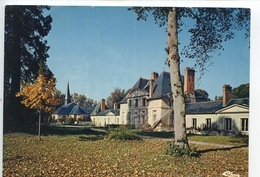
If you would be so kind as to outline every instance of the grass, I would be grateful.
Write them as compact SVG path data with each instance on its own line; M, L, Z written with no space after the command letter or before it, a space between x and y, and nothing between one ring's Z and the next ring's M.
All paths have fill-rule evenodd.
M188 139L192 141L196 141L212 143L220 144L237 145L248 145L248 136L214 136L198 135L190 135L189 134Z
M192 141L206 142L210 143L234 145L248 145L248 136L221 136L203 135L198 135L190 134L192 135L188 135L188 139ZM170 132L153 132L137 131L137 133L138 135L155 137L158 138L168 138L173 139L174 136L172 131Z
M241 176L248 176L248 150L237 148L224 148L194 145L191 147L197 149L201 154L199 158L183 157L176 157L165 155L165 151L166 141L158 139L144 139L144 141L110 141L102 139L103 135L101 131L97 131L86 128L72 129L70 130L65 128L49 127L51 132L42 137L42 141L39 141L36 134L28 133L5 133L3 141L4 146L3 161L3 176L97 176L208 176L219 176L226 171L230 171ZM66 130L73 134L66 133L62 135ZM58 131L58 136L53 133Z

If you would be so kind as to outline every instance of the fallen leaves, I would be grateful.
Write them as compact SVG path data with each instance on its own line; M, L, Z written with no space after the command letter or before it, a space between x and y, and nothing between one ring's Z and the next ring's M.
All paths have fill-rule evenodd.
M165 156L165 150L166 142L161 140L148 139L140 143L137 141L124 142L100 140L92 141L79 141L79 137L75 135L61 136L47 136L43 137L43 141L38 141L36 136L24 134L4 134L3 172L3 176L101 176L191 176L221 176L223 172L230 171L241 176L247 176L248 172L248 150L240 149L220 149L219 147L193 146L199 151L204 151L199 158L181 157Z

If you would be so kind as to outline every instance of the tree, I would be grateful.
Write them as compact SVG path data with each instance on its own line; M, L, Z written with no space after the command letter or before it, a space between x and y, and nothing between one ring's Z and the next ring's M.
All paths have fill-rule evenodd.
M215 96L214 101L216 101L223 100L223 96Z
M207 97L209 96L207 92L208 91L206 91L202 89L196 89L195 91L198 95L199 93L199 98L195 100L198 101L208 101L211 100Z
M86 98L85 102L83 103L83 107L90 109L94 109L96 107L97 103L97 101L94 101L94 100L90 98Z
M168 54L167 63L170 69L172 95L174 103L173 109L174 113L174 127L175 145L182 149L189 147L186 131L185 114L185 97L181 81L180 68L180 63L181 61L179 53L179 41L178 34L182 32L182 26L186 18L193 19L195 25L189 29L190 37L190 43L183 48L180 54L187 58L192 58L196 60L195 67L199 67L200 73L203 75L207 66L206 64L211 63L211 57L210 53L218 52L220 55L220 51L224 50L222 43L235 37L234 30L239 30L246 29L245 37L249 37L250 21L250 9L213 8L178 8L142 7L133 7L128 10L133 10L137 15L137 20L147 20L148 16L151 15L155 18L155 23L161 27L168 23L167 29L168 41L166 51Z
M39 67L39 63L41 59L45 64L48 57L47 52L49 48L47 45L47 41L43 39L48 34L51 29L51 25L52 19L49 15L44 15L45 11L51 9L46 6L6 6L5 11L5 36L4 43L5 41L4 58L4 96L5 100L4 105L4 122L13 121L23 122L22 109L20 102L20 99L16 97L16 93L20 91L20 83L22 82L26 83L30 82L33 83L38 75ZM49 77L54 76L47 66L48 65L44 65L46 68L46 75Z
M232 89L232 98L249 98L249 89L250 91L249 86L250 86L248 82L247 84L241 84L241 85L237 87Z
M83 106L83 104L86 100L86 96L81 94L75 93L74 93L72 98L74 102L80 105L81 106Z
M41 133L40 129L41 119L41 115L43 112L47 112L51 113L59 102L60 100L56 97L54 96L55 90L56 92L55 83L56 81L54 77L51 77L48 81L43 73L40 73L35 83L31 84L32 83L26 83L22 84L22 90L15 95L18 97L22 96L22 100L21 103L25 105L27 107L31 109L35 109L39 114L39 119L38 136L40 141L41 139Z
M107 107L111 109L113 108L115 103L117 104L123 99L125 95L125 90L123 89L119 89L121 88L116 87L113 92L111 92L110 96L107 98L106 103Z
M59 107L65 104L65 94L63 94L60 90L56 89L55 93L54 91L54 96L58 98L60 101L59 105L56 106Z

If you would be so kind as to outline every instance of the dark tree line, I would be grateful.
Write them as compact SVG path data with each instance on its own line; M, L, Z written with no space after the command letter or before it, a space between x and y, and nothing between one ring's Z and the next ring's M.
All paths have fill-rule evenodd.
M20 83L24 82L29 83L34 82L37 77L40 65L48 77L53 76L53 74L46 64L49 47L44 37L47 36L51 28L52 19L50 15L44 15L45 11L51 8L47 6L5 6L5 17L4 60L4 124L12 122L24 122L24 118L29 114L28 110L20 105L20 99L15 96L20 90Z

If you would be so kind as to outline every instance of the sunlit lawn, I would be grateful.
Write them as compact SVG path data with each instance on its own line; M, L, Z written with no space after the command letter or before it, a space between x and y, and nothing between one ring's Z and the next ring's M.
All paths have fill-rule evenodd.
M200 157L176 157L165 155L165 149L166 141L157 139L146 139L142 142L136 141L129 141L121 142L104 140L96 137L101 135L85 135L90 131L85 131L81 134L75 133L71 135L47 135L42 137L42 141L39 141L36 135L21 133L8 133L4 135L3 172L3 176L95 176L185 176L219 176L226 171L230 171L241 176L247 176L248 172L248 150L239 148L227 149L218 147L200 146L191 146L200 152Z

